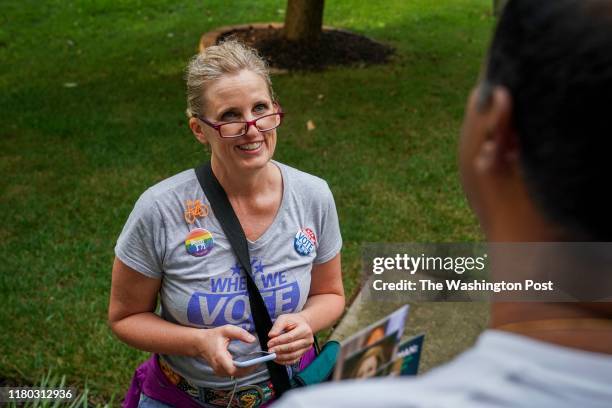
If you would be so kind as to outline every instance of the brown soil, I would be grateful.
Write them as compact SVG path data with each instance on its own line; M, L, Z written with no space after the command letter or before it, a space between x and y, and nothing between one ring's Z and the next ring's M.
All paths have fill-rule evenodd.
M252 27L231 29L220 34L217 38L217 42L231 36L257 49L273 68L292 70L320 70L329 66L382 64L386 63L394 51L392 47L382 44L360 35L337 29L327 29L323 31L319 40L315 42L301 43L289 42L283 38L281 28L269 25L265 27Z

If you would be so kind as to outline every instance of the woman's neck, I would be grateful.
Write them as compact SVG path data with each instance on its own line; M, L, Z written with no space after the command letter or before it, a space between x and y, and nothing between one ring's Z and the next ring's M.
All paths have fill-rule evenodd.
M275 167L270 161L263 168L238 173L231 171L213 156L211 159L211 165L214 174L225 191L229 198L250 198L255 197L265 192L274 183L275 177Z

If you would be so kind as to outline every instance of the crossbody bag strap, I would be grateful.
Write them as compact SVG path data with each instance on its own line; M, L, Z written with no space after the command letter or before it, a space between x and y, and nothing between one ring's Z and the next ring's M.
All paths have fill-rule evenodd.
M263 299L252 277L252 269L247 240L241 225L229 201L226 193L214 174L210 162L195 168L196 175L213 211L245 272L251 313L255 328L262 350L268 351L267 344L269 340L268 334L272 327L272 321ZM285 367L272 361L266 363L275 392L280 397L283 393L291 388L289 377Z

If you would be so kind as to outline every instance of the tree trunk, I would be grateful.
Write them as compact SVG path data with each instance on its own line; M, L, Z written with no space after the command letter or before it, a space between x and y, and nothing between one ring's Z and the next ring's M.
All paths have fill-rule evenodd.
M287 3L284 30L284 35L287 40L295 42L308 42L318 40L322 31L324 4L324 0L288 0Z

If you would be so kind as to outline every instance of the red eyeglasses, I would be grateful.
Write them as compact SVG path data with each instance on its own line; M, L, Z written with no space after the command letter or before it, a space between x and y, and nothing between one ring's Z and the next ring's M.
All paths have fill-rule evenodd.
M193 115L209 126L218 131L221 138L234 138L244 136L248 131L250 126L253 126L261 132L265 132L275 129L281 125L285 113L284 113L279 106L279 111L275 113L265 115L250 121L236 121L220 123L214 123L204 118L200 115L196 114Z

